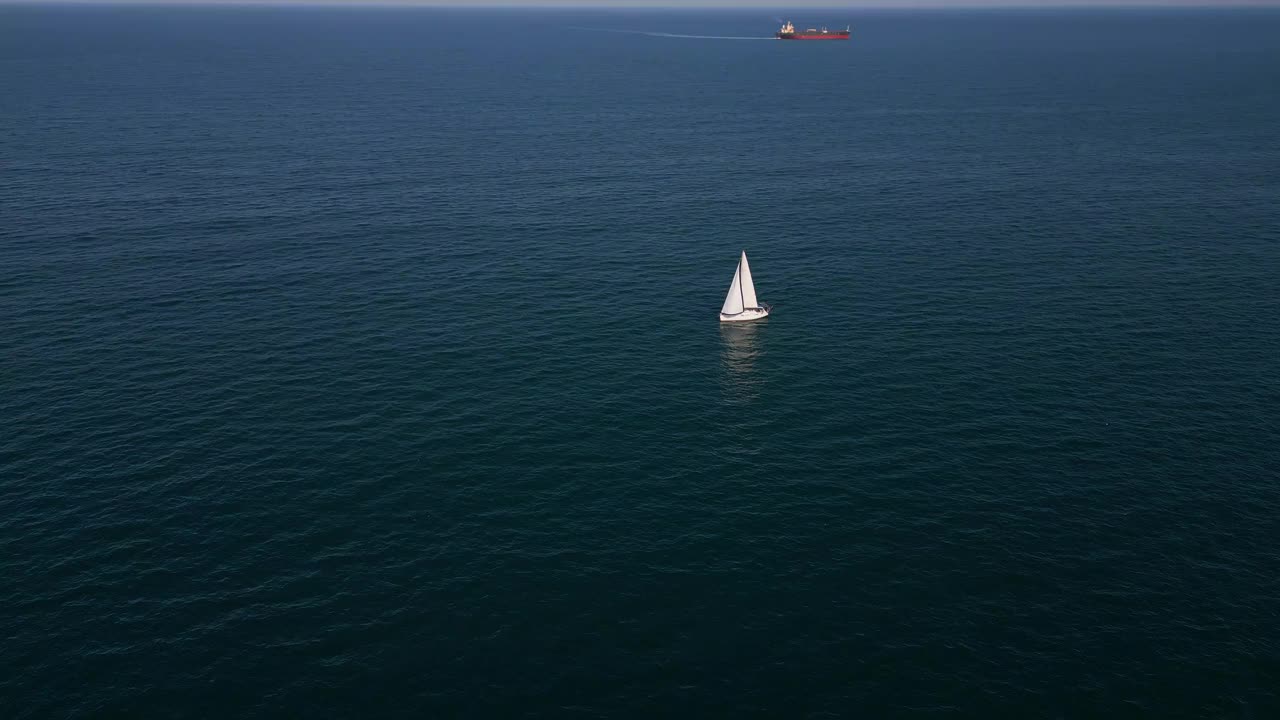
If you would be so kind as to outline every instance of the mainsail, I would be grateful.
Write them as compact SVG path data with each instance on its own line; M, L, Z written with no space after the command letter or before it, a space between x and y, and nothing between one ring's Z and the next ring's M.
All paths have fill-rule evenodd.
M742 286L740 280L742 267L741 263L735 271L731 285L720 313L727 315L735 315L740 313L744 310Z
M736 270L721 313L725 315L734 315L742 313L744 310L758 307L757 299L748 261L744 251L741 256L740 262Z

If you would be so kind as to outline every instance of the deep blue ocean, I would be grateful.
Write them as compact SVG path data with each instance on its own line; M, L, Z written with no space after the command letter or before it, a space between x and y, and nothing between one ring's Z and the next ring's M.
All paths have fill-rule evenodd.
M0 718L689 717L1280 718L1280 10L805 11L790 20L854 28L850 43L794 43L673 36L771 37L781 18L771 11L583 11L0 6ZM744 248L771 319L723 328L716 315Z

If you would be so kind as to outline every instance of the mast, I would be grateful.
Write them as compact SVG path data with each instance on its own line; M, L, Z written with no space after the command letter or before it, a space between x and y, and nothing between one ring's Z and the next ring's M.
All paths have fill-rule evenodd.
M737 278L740 295L740 303L744 312L746 310L745 297L743 293L742 283L741 280L742 264L741 259L737 269ZM745 249L742 254L745 258Z
M741 314L744 310L743 300L745 296L741 286L742 277L739 266L735 271L721 310L721 313L725 315L736 315Z
M740 259L740 292L744 308L750 307L752 308L759 307L749 262L744 250ZM746 300L749 295L751 300Z

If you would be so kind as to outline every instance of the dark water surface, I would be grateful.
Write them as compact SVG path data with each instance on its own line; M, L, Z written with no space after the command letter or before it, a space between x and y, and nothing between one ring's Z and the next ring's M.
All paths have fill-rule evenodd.
M796 22L856 26L852 43L749 42L580 31L573 26L697 35L770 36L773 13L83 8L0 7L0 717L889 717L1280 717L1280 11L810 13ZM715 316L743 247L775 316L755 326L720 328Z

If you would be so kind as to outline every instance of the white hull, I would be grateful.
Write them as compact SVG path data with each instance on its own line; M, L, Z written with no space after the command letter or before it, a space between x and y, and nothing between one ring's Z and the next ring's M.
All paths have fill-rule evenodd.
M749 308L740 313L729 315L722 313L719 315L720 322L743 322L766 318L770 313L770 308Z

